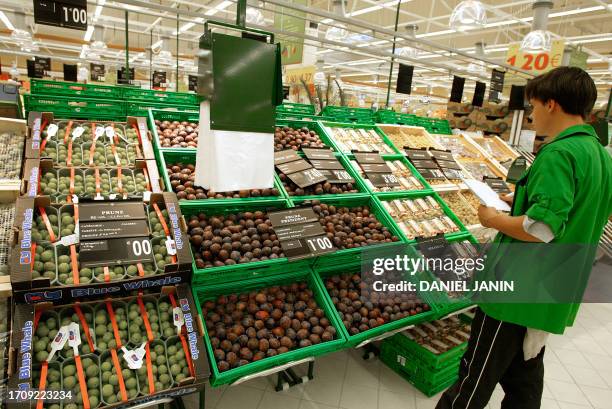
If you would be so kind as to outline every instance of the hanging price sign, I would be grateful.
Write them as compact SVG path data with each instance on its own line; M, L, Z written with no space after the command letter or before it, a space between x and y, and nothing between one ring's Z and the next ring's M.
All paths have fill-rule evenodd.
M537 75L547 72L561 65L564 49L565 41L561 39L562 40L553 40L552 43L551 50L539 53L528 53L520 50L520 44L512 44L508 49L506 60L508 64L520 69L531 72Z

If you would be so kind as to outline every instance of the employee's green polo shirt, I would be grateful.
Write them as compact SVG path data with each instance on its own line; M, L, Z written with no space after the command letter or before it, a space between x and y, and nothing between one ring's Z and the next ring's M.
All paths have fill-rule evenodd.
M558 303L529 303L526 299L519 303L480 303L481 307L485 313L496 319L559 334L574 322L593 264L596 250L603 228L612 212L612 157L602 148L592 127L585 124L570 127L558 135L553 141L542 147L534 162L517 183L511 216L526 215L532 219L543 222L550 227L555 237L551 244L524 245L519 253L507 249L506 243L523 243L501 233L498 234L487 262L486 276L500 278L499 270L504 270L503 276L532 287L558 285L563 286L565 296L569 287L576 296L565 299ZM559 254L559 249L570 248L573 244L581 250L567 255Z

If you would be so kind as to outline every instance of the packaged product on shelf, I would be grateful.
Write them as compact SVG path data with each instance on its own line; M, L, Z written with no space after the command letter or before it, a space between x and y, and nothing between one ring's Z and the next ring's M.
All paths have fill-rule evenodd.
M395 154L396 152L388 145L384 141L374 128L369 129L357 128L328 127L331 133L338 146L342 152L349 152L353 151L366 152L378 152L381 154Z
M198 123L187 121L154 120L161 148L197 148L199 127Z
M460 158L470 158L475 159L482 158L482 154L473 146L469 143L463 135L449 135L437 134L433 136L443 148L452 152L455 157Z
M408 199L382 200L382 204L408 239L412 240L418 237L431 237L441 234L446 234L459 231L459 227L446 215L438 202L432 196L425 196L424 198Z
M21 302L34 303L46 301L64 303L72 299L86 299L124 293L137 289L152 288L189 281L192 261L186 239L187 228L183 221L176 198L172 193L151 194L150 202L135 201L52 204L48 196L18 199L14 225L18 233L11 255L11 282L16 299Z
M156 399L179 396L203 389L209 375L209 369L204 347L197 308L188 285L164 288L161 292L94 302L85 302L62 306L16 304L13 325L15 329L11 347L15 350L15 370L8 380L8 390L16 391L28 383L31 390L50 392L51 399L46 401L10 400L8 408L28 408L39 405L49 408L59 408L63 402L64 407L85 408L115 407L119 405L136 405ZM176 318L172 330L165 334L152 332L150 328L159 328L160 317L171 321L173 314ZM137 305L137 314L126 314L126 305ZM131 336L138 334L142 342L128 342L128 328Z
M0 119L0 126L2 126L2 131L0 131L0 183L3 183L20 180L20 176L24 145L25 137L25 128L20 130L18 124L13 125L12 123L6 124L4 119Z
M426 189L420 181L402 161L398 160L387 160L386 163L390 170L392 175L394 175L397 180L397 186L375 186L373 182L367 177L359 163L355 161L351 161L353 167L360 175L364 180L364 181L369 188L376 192L395 191L402 191L421 190Z
M449 318L419 325L413 328L403 331L401 335L411 340L435 355L440 355L454 348L459 347L465 348L471 329L471 325L469 321L463 320L455 316Z
M417 149L429 148L440 149L442 148L429 134L424 128L407 126L385 125L380 125L381 130L385 133L397 149L403 150L404 148Z
M479 203L471 191L466 191L464 197L464 192L454 191L456 192L447 192L441 193L441 197L453 212L461 221L466 226L479 224L479 221L477 211ZM476 199L476 207L474 207L474 203L472 199ZM466 198L470 196L470 201Z

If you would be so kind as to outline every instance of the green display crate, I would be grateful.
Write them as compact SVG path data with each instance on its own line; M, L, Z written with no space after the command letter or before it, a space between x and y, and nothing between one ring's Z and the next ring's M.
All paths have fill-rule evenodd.
M56 118L84 119L95 120L93 119L118 121L125 121L126 112L124 101L101 100L96 99L77 97L45 96L35 95L25 95L26 110L29 112L52 112Z
M315 115L315 109L314 105L297 103L284 103L277 106L276 109L277 114L282 112L283 113L292 113L310 115Z
M122 92L121 88L115 86L95 84L89 84L74 82L56 81L37 79L31 79L30 92L34 95L44 96L45 95L53 95L71 97L77 96L89 98L93 98L112 99L116 100L122 98Z
M435 191L417 191L413 192L407 192L403 193L391 192L382 192L374 194L377 199L383 201L388 201L396 199L413 199L426 196L432 196L440 205L444 213L459 227L459 231L451 233L445 234L446 239L461 238L466 238L470 236L470 234L464 225ZM388 215L389 220L393 223L396 229L400 231L401 237L407 242L415 242L415 240L409 240L403 233L391 215ZM385 214L387 213L385 209Z
M178 152L191 151L196 151L196 148L189 147L183 148L172 148L162 147L155 123L156 120L163 121L168 121L175 122L173 121L199 123L199 113L192 112L167 111L155 109L149 109L147 113L148 126L152 133L153 137L153 143L156 151L174 151Z
M373 124L361 124L341 122L337 122L321 121L321 126L323 130L326 134L328 139L332 141L336 146L338 146L335 141L332 132L326 128L340 128L359 129L363 129L367 130L374 129L376 133L380 136L383 142L393 150L395 154L402 154L402 152L398 150L381 129L377 126ZM341 152L347 154L352 152ZM340 151L339 146L336 150Z
M384 341L381 349L381 353L380 357L382 362L399 375L413 385L428 397L433 396L440 392L445 390L456 382L458 378L458 367L450 366L443 371L437 376L435 381L410 374L404 371L402 366L398 363L397 353L391 349L387 343L386 347Z
M137 116L146 117L149 110L166 110L169 112L181 112L195 114L199 114L199 109L197 105L180 105L173 103L160 103L145 101L135 101L131 100L126 102L126 114L130 116Z
M172 105L176 104L183 105L199 105L199 99L197 95L193 93L185 93L166 91L136 88L126 87L122 87L121 90L123 99L129 102L142 101L161 103L168 105Z
M396 235L401 243L403 235L401 235L396 224L391 222L386 212L378 200L368 194L353 194L349 195L336 195L318 196L313 199L308 199L300 197L292 197L291 199L295 206L299 206L304 205L304 202L315 200L331 205L345 207L357 207L366 205L370 207L370 211L375 215L379 222L389 229L392 235ZM332 265L342 265L360 261L364 249L381 248L393 246L399 242L393 242L391 243L382 243L369 246L347 249L338 250L334 252L320 255L315 262L316 268L322 268Z
M264 276L277 276L302 269L311 264L313 260L307 259L290 261L286 258L276 258L262 261L201 269L196 266L194 258L192 285L201 285L237 281ZM273 201L263 202L253 201L247 202L228 199L229 200L218 200L205 207L185 201L180 203L181 211L186 220L192 215L203 213L210 216L215 215L224 215L248 211L269 211L286 209L290 207L290 202L283 199L277 199Z
M168 174L166 170L167 164L185 163L186 164L195 164L196 158L196 150L192 149L176 149L160 151L157 157L158 169L160 174L163 179L165 188L168 192L173 192ZM213 199L179 200L180 207L204 207L216 202L222 201L226 202L230 201L238 203L245 203L254 202L258 203L273 202L286 199L288 197L278 176L274 174L274 186L279 192L279 196L274 196L222 199Z
M334 119L333 117L304 114L299 113L287 112L277 112L275 116L277 120L292 120L315 121L333 121Z
M313 292L316 301L320 308L324 310L325 315L337 330L336 339L307 347L297 349L272 357L265 358L255 362L223 372L219 371L214 358L214 353L208 333L204 325L204 339L210 360L212 372L210 382L212 386L217 386L234 383L244 377L271 370L276 367L340 350L344 346L346 339L341 329L342 323L338 321L338 317L334 309L330 307L326 292L321 292L316 276L309 268L303 267L297 271L274 277L262 277L234 283L225 283L213 285L193 285L193 292L198 311L203 320L207 319L203 315L202 306L206 301L211 300L220 295L237 294L269 287L305 281Z
M387 155L381 155L385 161L399 161L407 167L411 171L413 175L422 185L425 189L417 190L397 190L390 192L383 192L377 191L371 188L365 181L363 182L370 194L397 193L415 194L419 194L419 192L433 192L432 187L428 183L414 167L410 161L403 155L399 154ZM344 154L349 161L354 160L354 156L351 152L350 154ZM354 171L358 174L360 172Z
M360 347L370 342L393 336L397 332L414 325L433 320L437 313L434 304L430 302L426 295L419 295L423 301L430 305L431 310L393 321L354 335L350 335L346 327L342 324L342 320L325 287L324 279L335 275L360 273L362 270L361 260L354 260L348 263L320 266L315 266L314 269L317 275L317 279L320 290L326 294L330 308L332 308L341 324L341 328L347 341L347 347ZM405 280L410 281L411 279L408 275Z
M310 130L315 131L324 144L336 152L340 152L338 148L334 142L329 136L324 129L320 122L316 121L310 121L290 119L279 119L277 118L275 122L275 127L283 127L287 126L296 129L302 128L304 127Z

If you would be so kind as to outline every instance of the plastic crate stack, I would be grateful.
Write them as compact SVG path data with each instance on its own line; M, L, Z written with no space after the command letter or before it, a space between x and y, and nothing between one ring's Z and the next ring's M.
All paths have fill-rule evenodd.
M397 334L383 341L381 347L381 359L387 366L416 387L428 397L432 396L447 388L457 380L460 361L467 347L467 343L471 329L469 314L465 314L422 324Z

